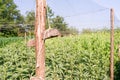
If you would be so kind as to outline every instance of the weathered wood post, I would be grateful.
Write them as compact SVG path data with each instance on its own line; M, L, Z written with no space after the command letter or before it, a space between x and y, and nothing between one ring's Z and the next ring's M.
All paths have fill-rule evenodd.
M46 16L46 1L44 0L36 0L36 20L35 33L36 37L35 35L36 47L35 46L36 50L36 76L40 78L41 80L45 80L45 47L43 38L45 29L46 18L45 14Z
M110 36L111 34L110 40L111 46L110 51L111 49L110 54L110 80L114 80L114 10L112 9L110 9L110 13L111 23L111 31Z
M46 0L36 0L36 16L35 31L35 43L36 57L36 76L35 77L31 77L31 79L29 80L45 80L45 47L43 38L45 29L46 15Z
M118 46L118 56L120 59L120 43Z
M26 32L25 30L24 36L25 40L25 45L26 43Z

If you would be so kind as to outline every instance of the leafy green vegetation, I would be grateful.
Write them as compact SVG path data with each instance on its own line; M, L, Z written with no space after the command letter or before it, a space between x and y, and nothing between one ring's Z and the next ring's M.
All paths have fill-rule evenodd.
M109 70L110 60L109 62L110 54L110 37L109 33L101 32L96 33L84 34L78 36L74 36L57 38L50 39L46 40L46 80L109 80ZM35 72L35 53L34 48L32 48L26 47L26 46L25 42L21 39L20 41L16 41L15 43L12 43L0 48L0 80L27 80L32 76L34 76ZM118 33L115 33L115 54L114 58L115 70L115 80L119 80L119 76L120 67L118 55L118 46L120 38L120 33L116 32Z
M0 38L0 48L4 47L9 44L11 43L18 42L24 39L21 37L10 37L8 38Z

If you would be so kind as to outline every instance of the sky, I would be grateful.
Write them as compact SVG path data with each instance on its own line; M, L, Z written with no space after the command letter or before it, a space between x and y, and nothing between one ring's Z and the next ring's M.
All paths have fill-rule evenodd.
M108 28L110 27L110 8L113 8L115 12L115 17L116 15L115 19L116 25L120 25L119 23L120 23L119 21L120 17L120 0L47 0L47 4L48 4L55 14L56 15L58 15L64 17L66 23L68 23L68 25L74 28L76 28L81 31L83 29L89 28L90 29L100 29L105 27ZM35 9L35 0L14 0L17 5L19 10L20 10L23 15L26 15L26 11L36 10Z

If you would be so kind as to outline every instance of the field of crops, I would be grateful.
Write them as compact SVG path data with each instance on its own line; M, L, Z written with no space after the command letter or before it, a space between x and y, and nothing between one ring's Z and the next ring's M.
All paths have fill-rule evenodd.
M20 37L19 38L17 37L11 37L9 38L0 38L0 48L1 48L11 43L17 42L22 40L24 38Z
M45 42L46 46L46 80L109 80L109 70L110 60L109 62L110 54L110 37L109 33L108 33L102 32L104 33L99 33L83 34L78 36L74 36L57 38L50 39ZM26 47L26 45L24 39L25 38L18 38L18 41L15 37L16 40L13 42L9 40L9 38L5 39L0 39L0 76L0 80L29 80L30 77L34 75L35 67L35 53L34 48L32 48ZM115 33L115 48L114 53L115 51L114 62L115 80L119 80L120 78L120 64L118 54L118 46L120 43L120 33ZM5 44L3 47L1 44ZM6 43L6 39L8 42Z

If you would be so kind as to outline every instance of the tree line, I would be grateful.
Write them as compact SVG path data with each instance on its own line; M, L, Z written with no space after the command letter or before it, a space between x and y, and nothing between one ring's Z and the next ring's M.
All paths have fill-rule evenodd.
M17 5L14 2L14 0L0 0L0 36L6 37L15 36L24 36L25 31L28 35L30 32L33 36L34 35L35 19L35 12L33 11L28 11L26 12L26 16L22 15L21 16L20 10L17 9ZM49 27L58 29L63 35L76 34L78 34L78 30L73 27L69 27L67 23L65 21L63 17L58 15L56 16L55 16L53 11L52 10L49 6L47 6L46 15L46 29L49 28Z

